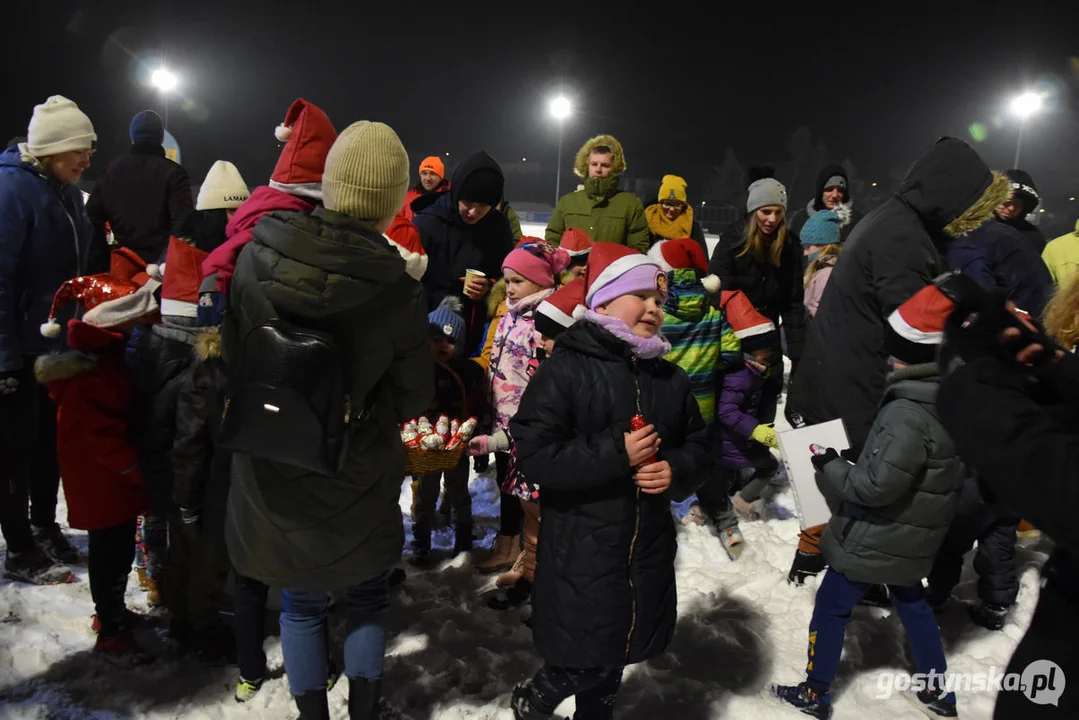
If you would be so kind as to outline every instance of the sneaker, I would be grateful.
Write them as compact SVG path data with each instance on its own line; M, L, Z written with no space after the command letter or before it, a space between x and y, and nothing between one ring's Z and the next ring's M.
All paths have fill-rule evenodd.
M936 717L957 718L958 716L954 692L946 692L942 687L934 690L925 689L916 693L907 692L902 695L913 705L930 718Z
M1005 623L1009 608L1006 606L982 602L968 607L968 612L972 620L978 625L992 631L998 631L1002 629Z
M815 576L822 572L826 566L826 562L822 554L818 553L808 553L801 550L797 550L791 569L788 575L788 582L797 585L803 585L805 581L808 577Z
M798 709L804 714L824 720L830 718L832 711L829 693L819 694L812 690L808 683L804 682L796 686L775 685L771 686L771 694Z
M858 604L871 607L891 607L890 594L886 585L876 584L872 584Z
M121 664L134 666L139 665L144 665L153 661L153 657L147 654L137 643L130 629L126 629L118 633L106 635L99 634L93 650L95 654L103 656L107 660Z
M720 540L724 548L732 560L738 560L742 553L745 547L745 541L738 527L736 526L719 531Z
M252 681L246 680L241 676L235 688L234 696L235 702L244 703L252 700L259 691L263 683L262 678Z
M22 582L35 585L49 585L70 583L75 580L75 575L69 568L62 564L58 563L49 555L40 548L36 547L18 554L7 551L4 566L4 577L17 582Z
M50 527L44 528L33 527L33 535L37 545L58 563L63 564L78 564L83 562L83 557L63 533L58 524L54 524Z

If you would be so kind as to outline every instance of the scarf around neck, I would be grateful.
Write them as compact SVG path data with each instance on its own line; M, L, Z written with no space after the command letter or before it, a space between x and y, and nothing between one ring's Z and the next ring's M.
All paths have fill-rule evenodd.
M538 306L541 302L554 293L554 288L546 288L513 302L506 298L507 310L511 313L517 315L528 311Z
M639 359L657 359L666 355L671 349L670 344L660 332L649 338L637 336L632 331L623 321L613 316L603 315L591 310L586 310L585 315L586 319L601 327L616 338L626 343L633 355Z
M660 204L656 203L646 208L645 212L647 223L652 234L668 239L690 238L692 234L693 218L693 208L687 205L683 213L673 221L668 220Z

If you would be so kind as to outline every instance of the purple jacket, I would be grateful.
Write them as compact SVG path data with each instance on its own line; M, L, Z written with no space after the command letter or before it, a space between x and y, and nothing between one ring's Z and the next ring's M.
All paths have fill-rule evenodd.
M756 417L761 398L761 389L767 377L746 362L741 368L732 370L724 375L719 399L717 405L717 427L720 454L719 463L721 467L732 469L762 466L768 462L769 452L765 446L750 439L750 435L759 423Z

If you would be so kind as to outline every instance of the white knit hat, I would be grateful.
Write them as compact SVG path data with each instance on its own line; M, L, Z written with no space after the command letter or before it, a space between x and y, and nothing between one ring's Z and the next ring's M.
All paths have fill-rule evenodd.
M249 196L248 188L239 171L233 163L227 161L219 160L213 164L200 187L196 204L196 210L231 209L238 208Z
M92 148L97 139L92 123L86 114L82 112L74 102L60 95L55 95L48 98L45 103L35 106L28 128L26 147L28 153L38 158L46 157L73 150L84 150Z

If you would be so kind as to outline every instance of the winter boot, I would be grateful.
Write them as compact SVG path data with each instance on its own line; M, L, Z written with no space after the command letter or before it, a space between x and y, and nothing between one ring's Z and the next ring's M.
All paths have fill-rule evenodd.
M473 537L473 526L470 524L458 524L455 528L455 541L453 555L456 556L462 553L471 552L473 549L474 538Z
M300 720L330 720L330 716L328 708L328 698L326 689L321 689L308 692L298 696L293 696L296 706L300 713Z
M400 567L395 567L391 572L388 580L388 584L390 588L396 587L404 583L407 578L406 571Z
M236 686L234 696L235 702L244 703L252 700L259 691L263 683L263 679L251 680L246 680L241 676Z
M349 687L348 708L350 720L378 720L381 715L379 710L380 690L381 680L370 680L360 677L349 679Z
M788 582L792 584L803 585L807 577L816 576L826 568L826 562L822 554L818 553L808 553L802 550L797 550L791 569L788 575Z
M498 610L504 610L515 607L518 607L526 603L530 600L532 588L532 582L522 577L513 585L497 592L488 602L488 607Z
M731 560L738 560L745 548L745 541L738 527L736 526L719 531L719 536L723 546Z
M518 683L511 693L511 708L513 712L514 720L545 720L552 717L552 712L545 712L534 704L531 681Z
M81 563L84 559L79 551L74 547L63 533L56 523L46 528L33 527L33 534L36 544L58 563L68 565Z
M890 594L886 585L876 584L872 584L858 604L871 607L891 607Z
M20 553L14 553L8 550L6 554L4 566L4 577L14 581L27 583L35 585L48 585L70 583L75 580L75 575L67 566L58 563L39 547L35 546L31 549Z
M773 685L771 691L774 696L798 709L804 714L823 720L830 718L832 711L829 693L819 694L810 688L808 683L804 682L796 686Z
M475 566L480 573L486 574L511 568L520 552L520 536L509 536L499 535L495 537L495 542L489 557Z
M972 620L978 625L992 631L998 631L1002 629L1005 623L1009 608L1006 606L983 602L979 603L968 608L968 612Z
M429 569L433 564L433 558L431 552L431 530L428 526L413 527L414 536L412 547L412 555L409 560L409 564L418 569Z
M698 502L693 502L683 520L683 525L688 526L692 525L701 526L707 525L709 521L707 514Z
M137 644L130 628L126 628L118 632L107 634L99 634L95 643L93 652L112 662L123 665L135 666L148 664L153 661L153 657L149 655Z
M929 717L937 717L954 718L958 717L955 694L951 692L947 692L942 688L931 690L927 688L916 693L903 693L904 697L913 705Z
M736 492L731 499L731 504L734 511L740 519L749 520L759 519L760 510L763 504L763 500L759 498L753 501L747 501L743 499L740 492Z
M523 562L526 552L522 550L514 564L509 570L499 575L496 581L496 587L502 588L505 587L511 587L523 577Z

